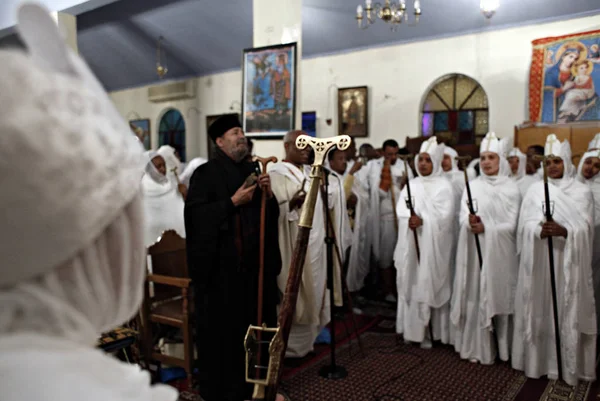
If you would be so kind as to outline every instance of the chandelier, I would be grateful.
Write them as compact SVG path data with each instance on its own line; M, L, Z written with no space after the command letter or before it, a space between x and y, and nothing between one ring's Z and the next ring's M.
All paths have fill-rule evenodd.
M408 13L406 4L406 0L398 0L398 2L386 0L384 4L377 3L373 4L371 0L365 0L365 5L357 5L357 12L356 17L359 29L366 29L375 22L378 18L386 23L390 24L391 31L396 31L403 21L408 22ZM414 0L413 6L414 10L415 24L419 22L421 14L420 0Z
M167 74L168 70L168 69L166 65L166 55L165 51L161 48L161 42L165 41L164 40L164 37L160 36L157 42L157 47L156 68L156 72L159 78L160 79L161 79ZM164 61L164 64L161 62Z
M480 9L482 13L487 19L491 19L496 12L499 6L499 0L481 0L480 3Z

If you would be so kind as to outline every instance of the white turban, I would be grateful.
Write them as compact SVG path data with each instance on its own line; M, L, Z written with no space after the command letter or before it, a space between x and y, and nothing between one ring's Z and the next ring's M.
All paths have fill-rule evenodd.
M0 182L3 189L0 199L0 251L3 261L0 277L0 335L30 332L68 339L81 344L94 344L99 333L128 320L137 310L142 298L145 252L143 242L143 223L140 196L140 180L144 166L142 148L84 62L66 47L48 11L36 5L25 5L18 12L18 30L30 53L0 50L0 64L4 67L0 79Z

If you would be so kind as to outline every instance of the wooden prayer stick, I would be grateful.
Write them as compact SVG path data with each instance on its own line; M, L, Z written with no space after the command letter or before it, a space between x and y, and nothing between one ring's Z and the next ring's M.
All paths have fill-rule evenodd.
M406 183L407 193L408 199L405 201L410 211L412 217L416 215L414 208L410 186L410 182L408 175L408 160L414 157L411 153L408 155L398 155L403 160L405 169L406 179L407 177ZM417 259L420 264L420 250L417 231L413 230L413 233L415 246L417 255ZM433 347L434 340L432 324L432 313L430 313L430 317L428 325L432 345Z
M553 309L556 356L557 354L558 376L559 381L563 377L562 372L562 365L561 346L558 311L558 306L556 290L556 282L554 266L553 239L552 235L547 237L549 257L549 262L551 285ZM550 200L547 168L546 164L546 160L559 157L554 155L543 156L535 155L533 160L541 161L543 170L544 184L545 208L544 213L547 222L552 222L553 219Z
M264 271L265 238L266 203L267 197L267 192L263 189L261 197L260 229L259 235L259 266L258 289L257 325L263 325L262 311L263 313ZM255 156L253 160L259 163L263 174L266 174L267 170L267 166L270 162L275 163L279 160L273 156L266 158Z
M257 299L257 326L263 326L263 304L264 282L264 266L265 244L266 207L267 191L262 187L261 201L259 239L259 267ZM267 170L267 165L271 162L276 163L278 158L274 157L263 158L256 155L253 159L254 162L260 164L261 168L256 167L260 170L256 172L266 174ZM262 332L257 332L257 342L258 346L256 360L256 373L257 377L260 377L260 366L262 366L262 354L261 350L262 346Z
M475 217L477 211L475 211L467 172L467 163L471 160L471 156L466 156L459 156L455 158L461 165L463 169L464 178L465 182L465 186L467 194L469 213ZM480 273L483 268L483 261L481 247L479 237L477 233L473 233L475 242L478 259L479 263ZM498 355L500 351L498 339L493 317L492 318L492 330L495 344L497 349Z

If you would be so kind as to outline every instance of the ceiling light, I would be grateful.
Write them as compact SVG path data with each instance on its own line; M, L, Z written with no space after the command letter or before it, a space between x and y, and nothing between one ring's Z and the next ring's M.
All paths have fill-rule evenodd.
M492 18L493 16L496 12L499 7L499 0L481 0L480 3L480 9L483 15L488 19Z

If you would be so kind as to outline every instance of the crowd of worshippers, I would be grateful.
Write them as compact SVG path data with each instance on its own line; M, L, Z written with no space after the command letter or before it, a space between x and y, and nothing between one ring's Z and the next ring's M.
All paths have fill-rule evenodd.
M327 283L326 220L332 221L335 240L334 265L334 301L337 306L348 305L347 293L355 303L354 313L360 313L362 295L370 294L397 305L396 330L407 341L428 349L438 342L452 345L460 357L475 363L493 364L496 359L507 361L530 377L558 377L547 238L552 236L563 378L569 384L595 379L597 320L595 296L600 288L600 235L593 235L600 223L600 133L591 143L575 169L569 144L549 134L545 145L531 146L525 154L491 132L480 143L480 158L464 164L455 150L429 137L411 163L395 140L386 140L380 150L363 144L357 153L354 143L345 151L333 150L327 155L325 184L317 202L286 357L304 357L312 351L314 342L331 319ZM225 115L208 128L217 150L210 161L194 159L183 169L173 148L165 147L150 153L147 173L143 180L148 225L147 246L166 229L174 229L187 240L188 263L195 290L197 351L201 395L206 400L248 398L252 388L245 383L243 338L250 323L276 327L278 304L285 290L302 208L311 182L311 151L296 147L296 139L303 131L288 132L281 142L286 157L258 174L238 119ZM263 322L256 322L261 195L266 192L265 247L263 305ZM550 205L546 205L542 162L546 166ZM552 219L545 219L545 208L551 208Z

